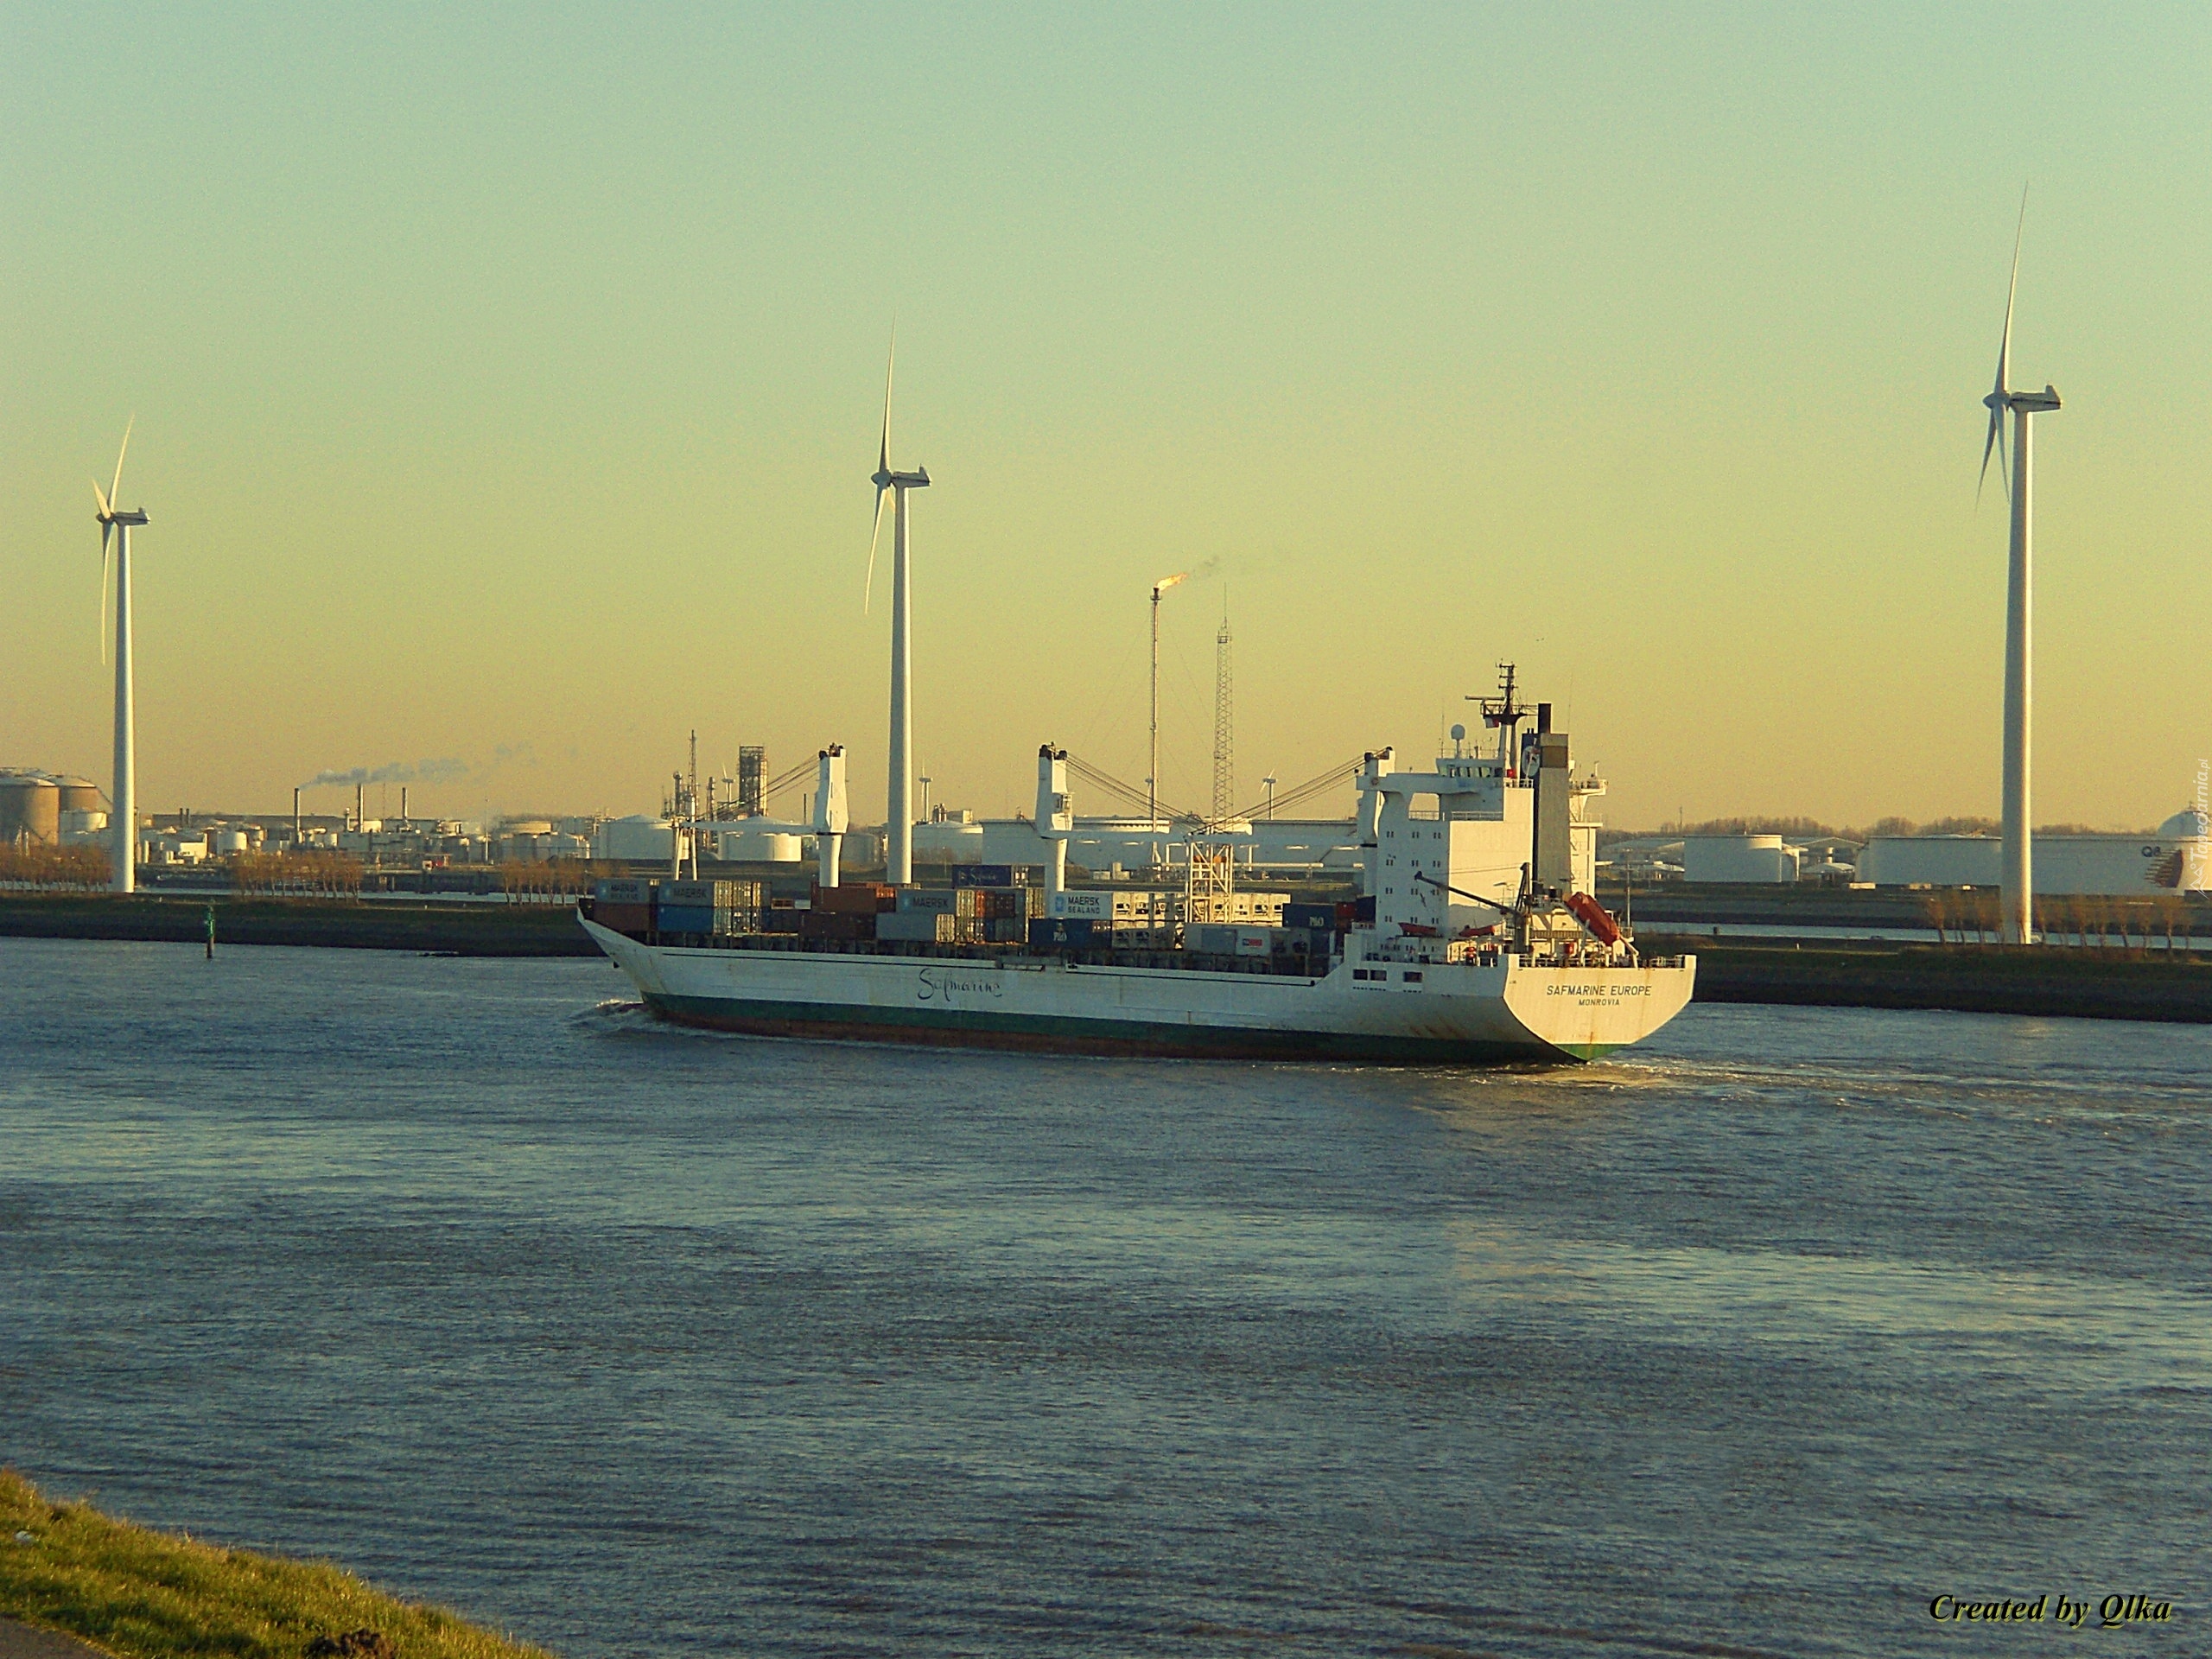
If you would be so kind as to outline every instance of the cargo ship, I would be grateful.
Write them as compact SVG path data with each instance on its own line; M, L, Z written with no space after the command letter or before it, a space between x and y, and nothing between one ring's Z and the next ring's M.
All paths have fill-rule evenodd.
M819 754L814 826L821 867L806 898L779 901L755 880L603 881L582 910L581 922L659 1017L684 1024L761 1035L1091 1053L1480 1065L1592 1061L1650 1035L1691 1000L1695 958L1644 959L1629 927L1593 898L1595 826L1582 821L1581 802L1604 785L1571 772L1567 740L1540 704L1527 734L1508 678L1503 696L1482 705L1498 741L1476 754L1455 727L1452 750L1425 771L1399 771L1393 749L1368 753L1356 772L1360 892L1351 902L1298 903L1286 894L1236 891L1234 825L1192 823L1182 838L1179 886L1133 882L1069 887L1065 848L1073 825L1064 752L1046 744L1039 753L1035 865L948 868L938 882L840 880L838 850L846 817L842 750Z

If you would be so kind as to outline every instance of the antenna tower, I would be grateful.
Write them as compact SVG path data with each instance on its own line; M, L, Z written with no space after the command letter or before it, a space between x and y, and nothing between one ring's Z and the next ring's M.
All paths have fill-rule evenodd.
M1213 753L1212 818L1217 828L1225 823L1235 813L1235 787L1232 638L1225 611L1224 620L1217 638L1217 678Z

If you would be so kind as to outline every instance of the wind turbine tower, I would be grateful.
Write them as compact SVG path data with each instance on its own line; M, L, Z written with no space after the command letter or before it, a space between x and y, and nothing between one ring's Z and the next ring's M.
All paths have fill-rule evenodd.
M864 598L864 613L868 606L886 491L895 493L891 696L886 881L900 886L911 884L912 835L911 681L911 598L908 492L931 483L925 468L894 473L888 465L888 450L895 345L895 332L887 359L885 406L878 467L872 478L877 493Z
M116 596L114 740L111 833L113 852L112 891L127 894L135 891L135 705L132 606L130 566L130 530L149 522L143 509L124 511L118 506L120 476L134 418L127 424L112 482L105 493L93 480L105 564L111 536L114 537ZM105 601L106 573L103 569L103 597Z
M2032 416L2061 409L2060 397L2048 383L2040 392L2017 392L2009 388L2009 348L2025 207L2024 189L1993 391L1983 401L1990 414L1980 478L1985 480L1992 453L1996 450L2003 475L2004 416L2009 411L2013 418L2005 663L2003 715L2002 860L2000 883L2000 938L2005 944L2033 943L2031 753L2032 702Z

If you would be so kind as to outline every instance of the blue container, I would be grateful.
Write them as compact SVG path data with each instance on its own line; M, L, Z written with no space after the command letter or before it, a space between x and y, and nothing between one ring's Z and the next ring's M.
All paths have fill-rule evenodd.
M715 912L710 907L677 906L663 904L657 910L656 926L663 933L710 934L715 931Z
M1094 924L1088 918L1042 918L1031 919L1028 925L1028 944L1033 950L1090 948L1094 944Z
M957 887L1010 888L1016 886L1015 867L1000 864L954 866L952 869L952 885Z
M1303 903L1287 903L1283 908L1282 925L1286 929L1300 929L1324 932L1334 931L1336 923L1336 906L1332 904Z

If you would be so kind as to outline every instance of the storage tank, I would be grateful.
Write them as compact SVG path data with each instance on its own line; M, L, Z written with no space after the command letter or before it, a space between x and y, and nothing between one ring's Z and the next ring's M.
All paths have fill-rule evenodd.
M55 780L59 794L58 809L63 814L73 812L103 812L106 810L105 798L99 787L91 780L79 776L63 776Z
M219 857L240 855L249 851L250 838L246 831L240 829L226 829L215 832L213 840L213 850Z
M1877 836L1871 840L1860 856L1858 868L1859 880L1881 887L1997 887L2002 874L2002 842L1995 837L1978 836Z
M26 772L0 772L0 846L26 840L48 845L55 844L59 836L60 791L54 779L43 774Z
M1779 834L1688 837L1685 842L1684 879L1689 882L1789 884L1798 880L1801 854L1796 847L1785 846Z
M99 842L105 841L109 817L105 810L64 810L60 817L60 835L64 844L74 845Z
M716 836L716 858L725 861L786 863L798 863L802 857L801 838L798 834L766 830L748 829L721 831Z

